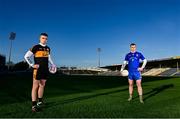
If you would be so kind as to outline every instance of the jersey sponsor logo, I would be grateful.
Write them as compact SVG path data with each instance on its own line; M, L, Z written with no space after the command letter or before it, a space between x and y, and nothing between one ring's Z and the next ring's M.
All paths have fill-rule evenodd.
M35 57L48 57L49 53L48 51L38 51L35 53Z
M139 59L136 57L131 57L130 56L129 61L134 62L132 61L137 61Z

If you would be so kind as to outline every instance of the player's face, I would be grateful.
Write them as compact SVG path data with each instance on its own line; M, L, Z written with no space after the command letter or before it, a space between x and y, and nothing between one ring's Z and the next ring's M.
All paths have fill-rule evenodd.
M131 52L135 52L136 50L136 45L131 45L130 48Z
M41 35L40 38L40 43L45 44L47 43L47 38L48 40L47 36L45 36Z

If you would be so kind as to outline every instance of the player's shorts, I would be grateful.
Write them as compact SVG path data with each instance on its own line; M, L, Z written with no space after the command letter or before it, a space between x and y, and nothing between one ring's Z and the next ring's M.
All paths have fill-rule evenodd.
M33 79L36 80L43 80L41 79L46 80L47 80L49 72L48 73L48 69L37 68L39 69L34 69L33 72Z
M142 78L141 73L138 71L132 71L134 72L129 72L128 79L133 80L141 80Z

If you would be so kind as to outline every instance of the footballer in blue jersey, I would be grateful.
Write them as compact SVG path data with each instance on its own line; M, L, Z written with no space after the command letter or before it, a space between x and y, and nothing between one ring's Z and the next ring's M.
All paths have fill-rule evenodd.
M143 55L139 52L135 51L137 52L131 52L126 55L125 60L127 63L128 61L128 73L129 71L128 79L133 80L140 80L141 78L141 77L139 69L140 60L144 60L145 59Z
M142 79L141 75L141 71L143 71L143 69L144 69L147 62L147 61L143 55L142 53L136 51L136 44L132 43L131 45L130 43L130 53L129 53L125 56L125 60L121 68L121 70L122 72L127 64L128 66L128 70L129 74L128 74L129 90L129 96L128 101L131 101L132 99L133 92L133 88L134 80L136 81L138 92L141 104L142 103L144 103L142 98L143 92L141 84L141 79ZM143 61L143 63L141 67L140 66L140 62Z

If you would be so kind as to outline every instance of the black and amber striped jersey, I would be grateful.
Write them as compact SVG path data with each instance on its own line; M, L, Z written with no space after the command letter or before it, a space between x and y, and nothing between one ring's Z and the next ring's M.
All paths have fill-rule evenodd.
M38 64L41 69L47 69L48 67L48 61L49 63L48 59L50 54L50 48L47 46L43 46L39 44L34 46L29 50L34 54L34 64Z

